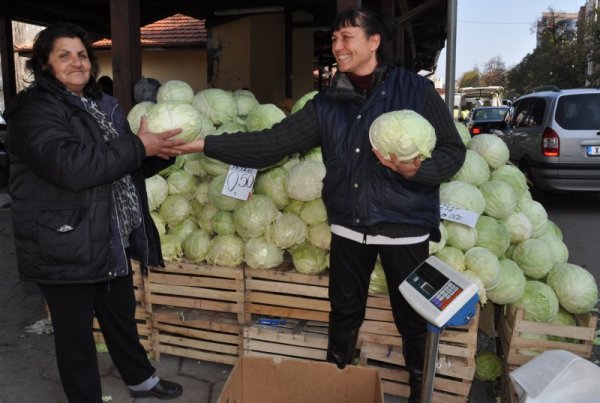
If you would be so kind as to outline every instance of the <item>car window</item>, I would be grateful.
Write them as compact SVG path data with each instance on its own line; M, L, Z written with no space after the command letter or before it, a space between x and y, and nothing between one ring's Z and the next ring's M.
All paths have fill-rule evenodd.
M600 129L600 94L576 94L574 95L568 95L560 97L558 101L555 116L556 122L563 128L569 130L595 130Z
M530 98L522 100L515 108L515 111L513 117L513 127L527 127L527 119L529 115L529 111L533 103L533 99Z
M537 98L539 99L535 99L528 118L528 127L538 126L542 124L544 116L544 112L546 108L546 100L542 98Z

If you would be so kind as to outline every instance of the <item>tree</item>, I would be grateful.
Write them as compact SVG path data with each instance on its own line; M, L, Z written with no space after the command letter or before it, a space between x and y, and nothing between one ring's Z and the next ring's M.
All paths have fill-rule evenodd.
M465 87L474 87L481 86L481 73L476 65L473 69L462 74L458 81L458 88Z
M484 69L481 75L481 79L482 83L486 86L506 86L507 80L507 70L504 62L500 56L494 56L484 65Z
M592 10L592 17L586 25L585 30L586 33L585 38L585 42L583 46L583 51L585 52L587 60L590 64L591 68L587 77L587 83L589 86L596 87L600 86L600 13L600 9L596 8Z

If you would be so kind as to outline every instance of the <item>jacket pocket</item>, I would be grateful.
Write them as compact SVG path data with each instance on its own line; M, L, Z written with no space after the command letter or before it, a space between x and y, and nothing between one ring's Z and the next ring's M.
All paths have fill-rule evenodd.
M39 221L38 243L40 250L40 257L45 263L56 264L74 264L89 263L92 259L91 238L88 209L81 207L69 207L71 208L51 209L45 209L40 212Z

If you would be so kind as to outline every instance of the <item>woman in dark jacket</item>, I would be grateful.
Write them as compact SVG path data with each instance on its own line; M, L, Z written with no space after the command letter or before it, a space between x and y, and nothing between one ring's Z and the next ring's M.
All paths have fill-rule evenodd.
M37 283L46 299L53 324L58 367L63 388L70 402L101 402L101 387L92 328L93 316L97 317L113 361L134 397L174 398L182 393L182 386L158 378L139 340L134 314L135 306L130 259L139 260L142 265L163 265L159 236L150 215L146 196L145 179L172 163L171 157L177 154L173 147L183 142L170 138L179 133L180 129L158 134L149 133L144 120L137 137L129 128L124 111L113 97L100 92L96 80L99 68L86 32L75 24L56 24L40 32L34 43L32 56L27 65L35 82L11 101L4 115L7 122L7 145L11 164L10 181L14 234L20 279Z
M428 256L429 240L439 240L439 184L454 175L462 165L467 152L447 108L430 81L386 61L383 52L383 42L395 37L395 27L392 20L365 9L352 9L339 14L332 25L332 49L338 68L330 88L320 92L299 111L267 130L261 132L211 136L188 143L180 148L184 152L204 152L207 156L240 166L259 168L276 163L285 156L320 146L326 168L322 194L332 231L329 274L329 297L331 305L327 359L342 367L352 361L358 330L364 319L370 275L379 254L386 276L395 323L402 336L406 366L410 374L411 403L419 400L425 349L426 323L403 298L398 289L399 284ZM431 158L424 160L399 161L394 155L389 161L371 147L368 134L371 123L383 113L410 108L425 117L434 127L437 139Z

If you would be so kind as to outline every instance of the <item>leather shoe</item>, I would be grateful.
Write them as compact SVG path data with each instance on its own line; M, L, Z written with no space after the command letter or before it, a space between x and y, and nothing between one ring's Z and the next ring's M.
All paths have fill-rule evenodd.
M140 398L153 397L164 400L173 399L181 395L183 391L182 385L169 381L161 379L151 390L145 391L130 391L130 395L135 398Z

